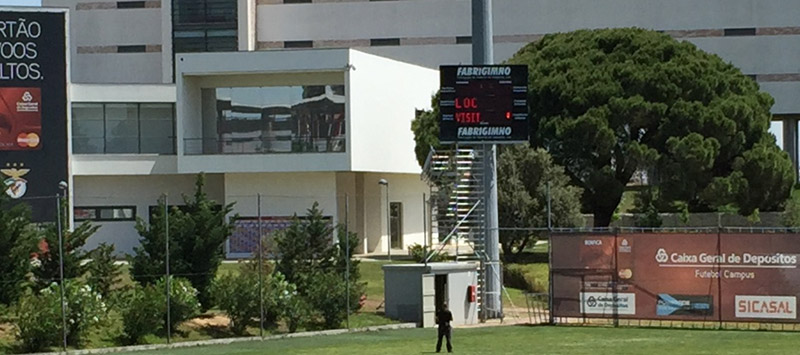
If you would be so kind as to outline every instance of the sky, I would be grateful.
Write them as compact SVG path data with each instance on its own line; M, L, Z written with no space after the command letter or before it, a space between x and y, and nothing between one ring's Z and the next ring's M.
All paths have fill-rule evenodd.
M41 6L41 0L0 0L0 6Z

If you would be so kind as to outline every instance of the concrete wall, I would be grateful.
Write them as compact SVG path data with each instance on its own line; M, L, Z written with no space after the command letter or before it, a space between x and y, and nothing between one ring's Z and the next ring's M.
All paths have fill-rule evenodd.
M81 0L43 0L41 5L51 7L64 7L69 9L70 34L71 78L73 83L163 83L162 63L171 66L171 60L167 62L162 56L162 50L168 50L171 46L162 46L162 32L172 33L169 29L162 26L162 14L160 4L149 0L150 7L135 9L117 9L115 2L96 2ZM127 45L146 45L146 51L142 53L118 53L117 47Z
M336 178L335 173L275 173L225 174L224 184L225 188L225 199L227 203L236 202L233 213L238 213L242 216L253 217L257 216L257 194L262 194L262 216L281 216L304 215L314 202L319 202L319 208L323 210L323 214L334 218L334 222L338 221L337 213Z
M160 176L74 176L73 194L74 206L79 207L106 206L135 206L137 216L148 222L149 218L148 212L149 206L157 205L157 201L162 194L168 194L170 204L183 204L182 194L193 194L196 175L162 175ZM86 248L91 249L103 242L115 245L117 254L132 253L134 247L139 245L139 236L134 227L136 223L132 221L92 222L101 226L97 233L87 241ZM224 201L223 182L221 175L206 175L205 190L210 198L220 202Z
M385 171L411 173L420 173L420 168L414 153L414 138L411 125L416 109L430 109L430 97L438 90L439 82L438 71L395 61L356 51L350 51L350 61L355 69L348 71L349 124L349 146L352 157L352 169L358 171Z
M410 269L391 269L391 271L384 270L384 283L385 313L388 318L409 322L419 322L422 314L422 268Z
M387 224L387 207L385 187L378 184L379 179L386 179L389 183L389 202L402 202L403 206L403 250L397 250L393 249L393 253L408 254L404 249L413 244L423 244L423 194L430 190L417 174L389 174L363 173L362 192L366 223L365 229L366 247L365 253L386 253L388 245Z
M452 323L454 325L473 324L478 322L477 313L477 302L469 302L467 285L477 285L477 272L473 271L463 271L461 272L455 272L448 274L448 305L454 319Z

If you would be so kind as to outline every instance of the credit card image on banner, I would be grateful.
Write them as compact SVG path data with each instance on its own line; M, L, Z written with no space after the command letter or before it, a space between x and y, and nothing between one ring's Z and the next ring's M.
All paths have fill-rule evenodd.
M0 151L14 151L37 150L41 149L42 120L40 88L0 87Z
M682 295L660 294L659 293L656 306L656 314L659 316L692 316L705 317L713 315L713 297L709 295Z

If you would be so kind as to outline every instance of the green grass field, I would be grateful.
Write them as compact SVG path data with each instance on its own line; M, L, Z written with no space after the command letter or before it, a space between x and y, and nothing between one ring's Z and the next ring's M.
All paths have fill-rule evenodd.
M774 332L691 330L624 328L525 326L505 326L453 330L454 353L463 354L643 354L651 355L704 354L797 354L800 341L797 333ZM139 354L254 354L345 354L349 355L368 354L417 354L432 353L435 346L436 329L405 329L399 330L312 337L249 342L228 345L153 351Z

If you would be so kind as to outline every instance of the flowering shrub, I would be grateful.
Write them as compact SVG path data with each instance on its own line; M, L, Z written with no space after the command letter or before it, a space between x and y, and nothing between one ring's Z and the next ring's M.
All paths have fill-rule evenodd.
M22 349L26 352L38 352L44 350L50 346L58 344L61 338L61 328L62 322L60 304L60 294L47 291L37 295L28 288L13 308L17 318L16 325L18 331L16 335L21 344Z
M198 300L198 290L194 288L188 280L180 278L170 278L170 329L175 330L177 325L196 316L200 313L200 303ZM161 277L155 285L155 290L166 290L166 278ZM166 310L163 313L164 324L166 325Z
M122 296L123 304L122 314L123 326L123 337L126 343L131 344L138 344L142 342L145 335L154 333L163 328L164 323L163 319L166 311L166 296L163 289L159 290L152 285L145 286L135 283L133 287Z
M107 311L107 307L101 295L90 286L84 283L75 281L65 281L65 296L67 320L67 342L71 345L78 346L83 343L86 332L91 328L100 325ZM59 286L55 282L41 292L43 293L48 292L58 295L59 291Z
M17 337L26 351L38 351L60 343L62 323L60 286L56 283L52 283L37 294L29 290L21 297L15 308L16 314L18 319L17 324L18 332ZM67 327L67 343L74 346L80 346L83 342L86 332L93 327L100 325L107 308L101 296L89 286L79 281L70 280L65 282L66 323Z
M234 334L241 335L245 333L246 327L252 324L254 319L260 317L260 309L258 273L242 273L240 274L226 274L216 279L212 284L212 296L217 305L225 312L230 319L230 326L231 330Z
M286 281L285 277L280 272L275 272L271 279L271 297L277 305L276 309L279 309L281 318L285 321L290 333L296 332L299 326L307 322L310 315L310 308L308 304L302 296L298 294L296 285Z

